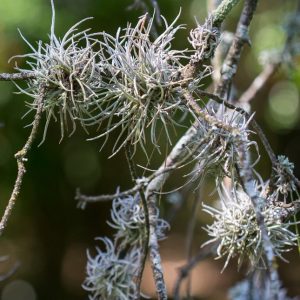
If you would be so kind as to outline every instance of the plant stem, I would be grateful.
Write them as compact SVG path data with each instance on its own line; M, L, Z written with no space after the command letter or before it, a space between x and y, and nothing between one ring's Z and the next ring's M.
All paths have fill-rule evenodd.
M0 73L0 81L4 81L19 80L26 80L36 78L36 74L32 72L22 72L20 73Z
M217 9L212 12L213 22L213 26L218 27L220 26L232 9L232 8L238 4L239 0L223 0L219 6L218 5Z
M31 147L34 140L37 134L37 131L40 123L43 107L44 91L42 91L37 102L37 109L30 134L25 144L22 149L15 154L15 157L17 161L18 171L17 176L12 193L3 215L0 224L0 234L1 236L7 224L9 218L11 214L16 201L19 195L21 188L25 171L26 173L25 163L27 160L26 156Z
M228 92L233 78L237 71L238 65L243 48L245 43L250 44L249 37L249 27L256 9L257 3L258 0L245 0L245 2L241 16L236 30L235 37L223 64L221 72L221 78L215 93L224 98Z

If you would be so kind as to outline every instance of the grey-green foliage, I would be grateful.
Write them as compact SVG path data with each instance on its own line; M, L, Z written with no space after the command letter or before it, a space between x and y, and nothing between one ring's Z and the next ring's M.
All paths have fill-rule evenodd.
M55 34L55 12L53 6L53 15L50 35L48 44L39 40L37 48L35 48L22 36L24 40L29 46L33 53L13 57L25 57L28 69L16 67L19 72L34 72L35 78L28 81L28 87L25 89L19 87L21 93L28 95L33 98L33 102L27 104L30 108L29 112L37 109L39 96L43 92L43 109L46 116L46 123L44 129L43 142L45 139L48 126L51 119L57 120L58 118L61 128L61 140L63 137L70 121L72 125L71 135L75 130L77 121L82 119L83 115L90 114L90 104L95 102L101 83L101 65L98 57L99 53L95 48L95 44L98 44L95 34L91 34L89 29L79 31L77 27L89 18L83 20L77 23L68 30L61 40ZM84 123L80 122L84 127Z
M256 215L253 205L250 198L244 191L234 188L229 191L224 187L218 189L221 208L215 208L205 205L203 210L211 215L214 220L212 224L206 226L206 230L211 239L206 244L218 241L217 258L225 257L226 259L223 269L224 270L232 257L238 257L239 268L246 259L249 264L249 269L252 270L256 268L267 268L263 244L264 242L260 227L257 222ZM286 261L282 255L291 249L291 247L297 245L297 235L289 227L295 223L287 221L288 217L288 213L285 208L276 205L276 194L267 195L268 184L265 185L257 185L252 187L259 192L261 199L261 212L263 216L269 237L273 247L274 254L281 259Z
M136 286L134 280L140 261L140 250L137 248L132 248L122 259L121 256L120 250L116 248L112 241L107 238L99 238L104 243L106 250L101 250L98 246L96 249L97 253L93 258L88 251L87 273L83 288L90 293L90 299L96 300L100 299L105 300L117 299L115 300L129 300L133 299L136 291Z

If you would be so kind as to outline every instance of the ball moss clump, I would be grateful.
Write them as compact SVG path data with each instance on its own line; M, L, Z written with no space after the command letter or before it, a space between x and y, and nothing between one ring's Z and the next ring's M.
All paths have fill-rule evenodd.
M90 34L89 29L81 31L78 30L78 26L88 19L85 19L77 23L68 30L62 39L57 38L54 32L55 16L54 6L52 0L52 21L51 30L48 43L38 42L36 49L21 35L32 51L32 53L13 57L22 57L26 59L27 69L16 67L19 72L32 72L34 78L29 80L26 88L19 87L21 92L33 98L33 102L28 103L31 111L37 109L38 104L38 100L42 92L43 102L43 110L46 116L46 122L44 132L43 141L44 141L49 123L51 119L59 120L61 131L61 140L64 136L66 131L74 132L76 128L76 122L79 121L85 127L81 120L85 114L90 115L89 108L91 104L97 97L97 93L99 89L101 80L101 67L98 58L98 54L99 50L94 50L99 43L95 38L95 34ZM71 131L68 127L72 127Z
M182 98L182 85L184 81L179 75L183 67L181 60L187 58L186 51L171 50L171 43L176 32L184 26L175 26L178 17L169 25L165 20L165 31L155 39L151 38L153 18L143 15L135 27L129 25L124 29L119 29L115 37L107 33L102 33L101 46L101 60L104 66L102 82L103 91L97 103L98 108L98 114L84 120L87 125L98 124L105 120L106 128L95 138L106 137L113 131L118 128L120 132L114 146L113 153L117 152L127 143L131 143L135 148L138 143L145 150L144 146L146 142L146 128L150 128L151 136L151 143L158 148L158 133L157 124L160 123L164 129L168 140L170 141L168 125L175 124L174 115L176 111L185 111L186 107L181 104Z
M214 242L218 242L217 254L217 258L221 258L225 257L226 261L223 270L226 268L230 259L234 257L238 257L238 266L241 266L245 258L249 260L250 265L250 269L259 267L266 268L263 245L263 239L261 231L256 219L256 215L250 197L244 192L240 190L234 190L229 193L224 190L219 190L219 195L222 208L218 209L204 205L204 211L208 213L214 218L214 222L206 227L205 229L211 238L206 244ZM262 208L261 212L263 216L270 240L273 245L273 250L275 255L283 260L282 253L287 252L291 246L296 245L297 235L289 230L291 223L285 221L282 217L284 213L283 208L272 203L271 199L264 199L265 204ZM257 187L263 192L263 188Z

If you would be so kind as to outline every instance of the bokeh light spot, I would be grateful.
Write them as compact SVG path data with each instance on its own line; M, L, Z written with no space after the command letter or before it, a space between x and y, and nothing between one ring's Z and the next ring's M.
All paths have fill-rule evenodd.
M40 32L45 30L49 26L50 20L50 2L38 0L26 0L28 1L20 0L13 0L15 1L7 0L1 0L0 12L1 18L1 23L6 24L4 25L13 28L16 32L16 27L21 27L23 30L30 29L35 32Z
M31 284L29 282L22 280L15 280L6 285L3 290L1 296L1 300L35 300L37 299L35 291Z
M283 45L285 38L284 32L280 29L278 25L271 25L267 26L261 27L255 35L253 41L253 48L256 53L256 54L260 54L260 52L264 50L278 48Z
M268 111L268 116L267 120L269 124L274 128L282 129L286 129L293 128L299 119L299 99L298 90L295 84L287 81L282 81L273 86L269 94Z

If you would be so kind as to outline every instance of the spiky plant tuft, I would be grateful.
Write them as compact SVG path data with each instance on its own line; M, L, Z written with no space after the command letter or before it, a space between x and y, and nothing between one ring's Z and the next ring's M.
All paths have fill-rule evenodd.
M217 258L227 257L223 270L225 269L229 261L233 257L238 257L238 265L241 266L245 258L249 258L250 268L265 267L265 261L262 235L256 219L256 215L250 197L243 191L234 189L229 193L224 190L218 189L222 208L218 209L205 205L203 210L208 213L214 218L214 222L205 228L211 238L206 244L218 241L219 243L217 250ZM289 213L286 209L276 204L273 198L264 199L266 188L265 186L257 186L261 196L264 201L264 205L261 210L270 239L273 245L274 254L278 257L284 260L282 254L290 250L289 248L296 245L297 235L288 229L292 223L287 222L287 217Z
M116 242L119 243L119 247L123 249L128 246L133 246L142 247L143 243L145 242L147 233L146 228L146 223L145 214L140 200L139 193L134 196L130 195L124 198L117 198L113 200L111 214L112 221L107 223L112 227L117 230L115 237ZM166 237L166 231L168 231L170 227L168 222L158 217L159 211L156 207L156 235L159 241Z
M104 251L97 247L97 253L95 257L92 257L88 251L87 275L83 287L86 290L91 293L90 298L92 300L112 300L110 299L123 300L134 299L136 289L136 285L133 279L136 274L140 260L140 250L132 248L122 259L121 254L115 247L111 240L107 238L98 238L105 244L106 250Z
M184 26L175 26L178 17L169 25L163 17L166 30L153 41L150 36L153 21L153 17L149 18L144 14L134 28L130 24L123 30L119 29L115 37L102 32L103 40L101 44L102 50L101 59L104 63L103 90L95 107L96 112L91 118L83 120L87 125L98 124L106 120L106 130L93 139L101 137L108 137L111 132L118 128L120 132L114 146L113 153L118 152L126 143L130 143L135 147L139 143L145 151L144 146L146 142L146 128L150 128L151 136L151 143L158 148L158 132L157 125L160 120L170 143L168 123L175 124L174 115L175 111L187 109L181 104L182 88L183 81L179 73L183 67L181 60L187 58L185 51L170 50L172 40L176 32Z
M188 40L192 46L196 51L192 57L192 60L195 62L212 57L216 47L219 43L220 39L220 33L219 28L213 26L213 22L212 18L209 18L204 25L200 25L197 21L197 27L190 31L190 36Z
M213 177L218 185L220 184L225 177L234 178L236 172L235 167L239 160L239 145L244 144L249 150L252 146L256 150L257 162L259 158L259 155L256 143L249 138L251 132L248 127L250 119L249 121L243 115L238 112L229 110L222 106L221 106L216 114L219 120L224 124L224 128L209 125L205 123L199 123L198 138L190 145L191 150L196 148L194 159L198 162L190 175L193 181L200 179L200 181L207 175ZM226 130L230 126L232 130Z
M78 26L82 23L90 18L85 19L77 23L68 30L62 39L57 38L54 31L55 25L55 14L54 5L52 0L52 20L50 40L47 44L39 41L36 49L21 35L33 52L28 54L15 56L25 58L29 69L15 68L22 72L33 72L36 78L29 80L27 89L19 88L21 92L30 96L34 99L32 103L29 103L30 111L37 109L37 98L42 89L44 92L44 103L43 107L46 115L46 122L44 132L43 141L44 141L49 123L51 119L59 120L61 128L61 140L64 136L66 131L68 131L68 123L72 124L71 134L76 130L76 120L82 119L84 114L89 114L89 109L90 103L94 101L97 95L101 80L100 71L101 67L97 61L98 52L94 50L94 46L99 43L94 39L94 34L89 33L89 29L78 32Z
M282 194L284 196L285 200L291 193L295 191L297 192L297 189L294 181L290 179L290 177L293 173L294 169L294 164L289 161L288 158L282 155L278 155L278 162L277 166L273 168L275 180L275 182L274 186L276 187L277 191L278 194Z

